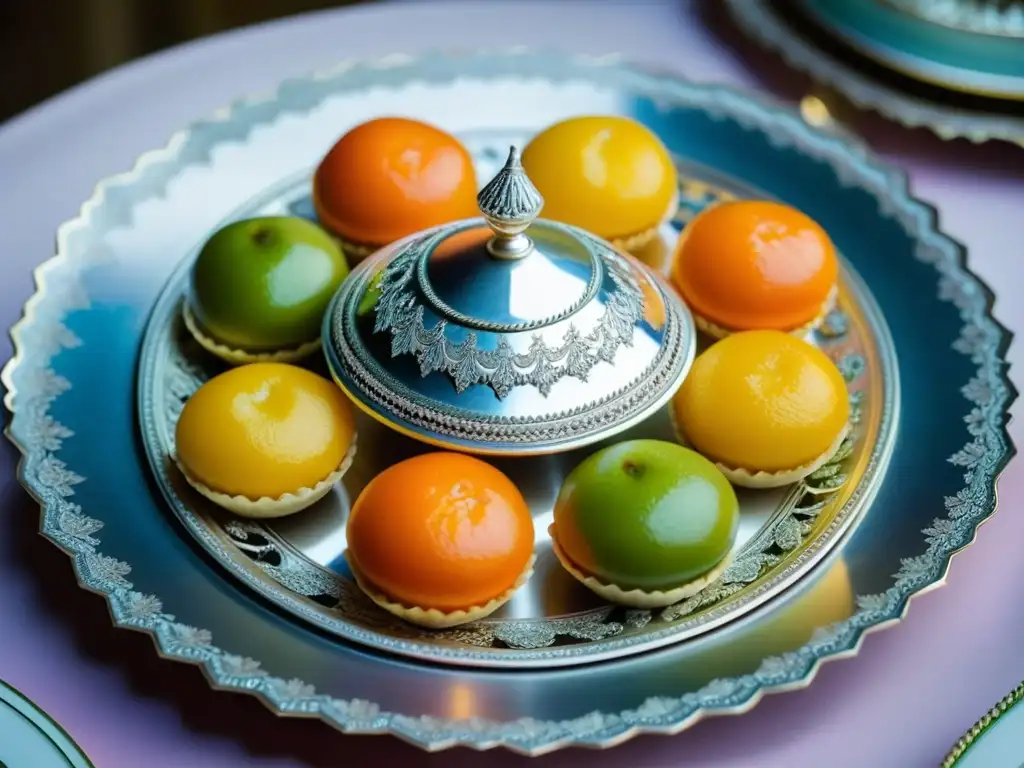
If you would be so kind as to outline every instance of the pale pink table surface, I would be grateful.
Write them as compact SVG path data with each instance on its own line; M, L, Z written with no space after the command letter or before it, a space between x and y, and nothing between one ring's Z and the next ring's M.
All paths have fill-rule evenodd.
M342 58L433 48L523 44L593 53L619 52L639 61L667 66L692 79L735 83L768 89L791 101L808 89L805 80L732 37L726 43L703 25L695 2L486 1L370 6L305 16L200 41L139 62L78 87L0 127L0 325L11 325L32 290L30 269L52 254L54 230L89 197L97 179L128 169L138 153L163 145L173 131L242 95L264 92L285 77L329 65ZM1014 463L1000 483L1001 511L951 567L948 586L914 601L905 623L867 639L858 657L825 666L809 690L770 697L745 716L707 721L676 737L646 737L605 753L566 751L532 762L540 766L787 766L860 766L908 768L935 765L969 724L1024 677L1024 556L1024 463ZM211 691L195 669L158 660L147 638L112 629L102 602L77 589L68 560L36 535L38 515L14 479L13 453L4 444L0 463L0 677L24 691L66 728L101 768L294 768L377 765L512 766L528 762L506 753L451 752L428 756L391 739L341 737L320 724L278 721L254 701ZM879 153L910 172L914 193L938 207L944 229L969 246L973 268L1001 293L996 315L1013 330L1024 326L1024 301L1013 298L1024 276L1024 149L941 142L923 131L907 131L869 118L860 127ZM10 355L7 337L0 340L0 359ZM1020 346L1014 344L1009 358L1019 366ZM1020 445L1020 421L1010 429Z

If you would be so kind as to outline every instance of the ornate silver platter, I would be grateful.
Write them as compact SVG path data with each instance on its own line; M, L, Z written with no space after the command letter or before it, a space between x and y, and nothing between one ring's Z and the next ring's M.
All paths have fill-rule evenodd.
M342 486L306 513L274 522L245 521L225 514L189 488L172 463L174 426L182 405L199 385L224 367L194 342L179 318L192 253L173 274L152 315L143 344L138 379L139 414L144 446L158 483L172 510L201 544L226 569L275 604L335 635L383 650L437 662L510 667L578 664L645 651L706 632L746 613L778 595L809 572L860 518L884 475L893 446L898 415L898 378L892 341L877 306L860 279L846 264L842 278L840 307L811 339L833 356L849 383L857 427L836 459L803 483L779 490L741 493L742 514L736 559L724 578L685 602L657 611L615 609L593 596L559 567L546 534L563 477L588 454L609 443L638 436L674 440L667 407L625 433L583 449L536 457L490 459L524 490L535 518L537 560L534 577L495 617L443 631L418 629L379 609L358 590L345 559L345 523L351 502L375 475L398 460L432 449L358 415L359 450ZM765 196L737 180L730 181L679 159L681 204L677 216L646 255L662 271L672 242L691 213L722 198ZM304 169L235 210L229 218L310 212L310 172ZM480 178L488 179L500 166L506 146L529 139L521 132L497 129L468 132L461 137L477 160ZM322 130L324 142L344 126L325 118ZM322 357L312 365L323 372Z
M21 480L42 505L42 533L71 555L81 584L107 598L115 624L152 634L162 656L201 665L216 688L258 695L277 714L318 718L348 733L391 733L431 750L463 745L538 754L569 745L612 746L642 732L676 733L706 715L745 712L767 692L805 686L822 660L855 653L863 633L900 619L911 596L942 581L950 557L995 508L994 480L1013 452L1004 426L1013 391L1004 374L1008 335L991 317L992 294L964 266L963 249L936 230L934 212L909 196L904 179L843 140L812 129L796 115L734 91L653 75L613 60L511 52L428 56L343 64L332 72L288 82L269 100L248 100L175 136L166 148L145 156L131 173L108 180L59 235L58 254L38 271L39 290L13 333L17 354L4 370L11 438L22 451ZM662 137L689 179L675 227L719 196L760 194L788 201L822 222L846 257L840 310L817 342L844 363L862 414L850 455L829 469L848 478L820 509L805 500L746 505L741 560L752 564L676 616L599 615L603 608L549 588L543 608L516 603L484 626L483 637L422 638L338 609L345 572L334 563L342 543L325 535L376 460L371 449L344 489L290 529L282 523L256 531L236 529L193 500L161 462L173 405L212 370L185 344L172 321L187 259L215 226L250 211L300 207L308 175L319 155L345 126L384 113L431 116L468 140L480 164L500 163L509 143L564 115L615 112L639 119ZM532 627L568 615L581 631L547 634ZM530 669L481 669L504 657ZM898 413L885 402L897 380L902 393ZM529 493L542 517L543 479ZM532 104L527 125L510 105ZM412 443L381 441L377 445L413 451ZM831 475L815 477L815 490L828 490ZM571 667L577 655L601 662ZM664 265L658 249L643 258Z

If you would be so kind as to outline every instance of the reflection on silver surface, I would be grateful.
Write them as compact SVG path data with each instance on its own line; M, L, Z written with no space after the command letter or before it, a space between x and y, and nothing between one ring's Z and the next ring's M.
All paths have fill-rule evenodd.
M173 426L184 399L221 366L198 348L177 319L187 263L172 277L152 316L140 367L139 392L144 440L156 466L165 466L156 476L175 513L214 557L241 581L291 613L341 637L395 653L442 663L514 667L571 665L645 651L698 636L748 613L796 583L820 561L858 520L884 474L894 440L898 393L893 352L877 308L854 273L844 272L839 311L808 338L834 357L850 385L857 427L838 462L795 486L771 491L740 491L741 523L732 564L722 579L692 598L660 611L628 610L604 604L564 572L551 552L547 529L561 480L581 459L614 439L554 455L491 457L492 463L511 477L527 498L535 518L537 562L534 576L507 605L489 619L444 631L425 631L386 615L356 589L344 560L344 525L350 504L377 472L401 459L434 449L359 414L359 448L352 466L335 492L299 516L265 523L233 519L181 484L163 457L172 451ZM661 248L649 248L639 256L655 270L664 270L675 228L702 206L727 196L752 193L735 184L728 189L692 176L702 170L684 167L679 217L665 228ZM304 174L269 191L235 216L301 211L309 182ZM640 436L675 440L667 409L663 408L615 437L614 441ZM481 148L499 144L493 137L467 138L467 143L486 159ZM322 375L329 375L323 359L311 363Z

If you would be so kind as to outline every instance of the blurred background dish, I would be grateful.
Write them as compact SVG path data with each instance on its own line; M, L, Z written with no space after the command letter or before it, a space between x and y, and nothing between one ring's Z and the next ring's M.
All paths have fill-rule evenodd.
M975 33L1002 36L1024 38L1024 3L1020 0L883 0L889 5L917 18L954 29Z
M992 98L1024 100L1024 37L982 33L936 24L885 2L874 0L796 0L796 5L825 29L865 56L910 77L948 89Z
M1024 40L962 32L922 21L876 2L788 0L724 0L731 20L749 38L780 55L790 66L803 72L855 107L875 111L908 127L926 127L944 139L965 138L975 142L997 140L1024 143L1024 56ZM954 79L936 60L925 68L911 67L919 74L927 74L932 83L893 68L889 62L910 62L904 48L912 40L922 51L943 50L950 56L968 46L949 42L949 38L968 40L988 64L973 62L980 70L970 70L961 62ZM970 85L971 91L999 92L1003 99L966 91ZM991 71L997 59L1005 74L998 77ZM938 39L944 40L944 49L929 42ZM949 86L960 83L959 91ZM1016 93L1016 99L1004 97Z
M1021 683L987 711L961 738L950 751L942 763L942 768L994 768L998 766L1019 766L1024 752L1024 704L1024 683Z
M57 93L114 67L183 42L212 35L245 25L255 24L302 12L356 5L369 4L374 0L248 0L174 0L170 2L151 2L147 0L34 0L30 2L5 2L0 5L0 72L5 74L0 92L0 122Z
M0 682L0 768L93 768L93 764L60 726L36 705L11 686Z

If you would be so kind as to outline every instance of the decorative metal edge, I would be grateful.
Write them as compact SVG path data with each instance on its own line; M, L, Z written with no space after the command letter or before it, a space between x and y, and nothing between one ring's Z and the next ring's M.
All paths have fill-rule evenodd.
M1019 0L1002 1L984 0L883 0L888 4L900 11L923 21L969 33L1018 38L1024 38L1024 3Z
M941 763L940 768L953 768L956 764L977 740L997 722L1000 717L1024 699L1024 682L1022 682L994 705L971 726L949 751Z
M61 268L80 269L71 258L75 236L100 215L107 226L130 221L131 207L103 208L119 190L147 177L161 188L173 177L175 162L185 155L198 164L208 159L211 145L243 140L256 125L316 104L350 75L372 76L386 70L407 69L412 76L403 83L432 81L423 73L431 62L453 64L461 59L440 53L347 61L326 72L285 81L269 99L236 102L217 119L198 122L173 136L165 148L142 154L131 171L102 180L77 217L58 228L57 253L32 272L36 289L10 333L15 353L0 373L5 405L13 415L4 432L19 452L18 479L41 506L41 533L71 557L80 585L106 598L115 626L149 633L163 657L201 665L213 688L256 695L278 714L319 718L345 733L387 733L433 751L460 745L482 750L499 746L533 756L568 746L612 747L642 733L675 734L709 714L739 714L752 708L764 695L810 684L822 663L856 654L865 635L903 619L912 597L943 584L952 556L972 542L978 527L996 510L996 480L1017 451L1007 429L1008 408L1018 395L1008 376L1005 355L1013 334L992 316L993 292L966 267L965 246L937 230L937 209L910 196L907 175L859 150L853 152L861 167L848 176L839 162L851 152L845 140L813 131L795 114L762 96L719 85L700 85L626 64L619 56L567 55L520 48L504 51L482 50L463 57L515 59L527 73L540 61L552 59L597 70L620 67L641 91L678 103L691 101L694 93L715 93L727 108L719 114L765 131L780 124L811 139L803 149L835 169L841 182L860 185L919 242L916 256L939 271L939 299L956 305L964 322L953 348L978 366L961 393L975 406L965 420L970 441L948 461L964 469L964 488L945 500L945 514L923 531L927 547L920 556L903 559L892 586L882 593L857 597L858 612L848 619L818 630L802 648L766 659L753 674L716 680L679 698L651 697L638 707L613 714L596 712L566 721L517 720L503 723L478 718L462 720L381 712L378 706L363 700L340 700L319 694L305 682L271 677L255 660L239 657L214 646L210 632L177 623L156 597L135 592L127 578L131 566L99 553L94 535L102 526L69 500L80 478L53 454L62 439L72 434L48 414L49 405L71 385L47 366L56 353L82 343L62 324L63 312L90 306L75 280L61 282ZM32 375L32 398L20 403L13 378ZM25 338L37 325L52 328L47 344L26 345ZM102 247L87 251L88 265L105 262L108 255ZM25 442L25 434L44 435L34 446ZM48 315L56 295L62 311ZM894 204L888 209L883 191L888 191Z
M768 0L723 0L735 24L751 39L778 55L790 67L835 90L860 109L873 111L908 128L926 128L943 140L962 138L978 144L997 139L1024 146L1024 119L990 114L963 114L880 83L837 60L828 50L808 44L801 36L790 31L785 21L779 17Z

